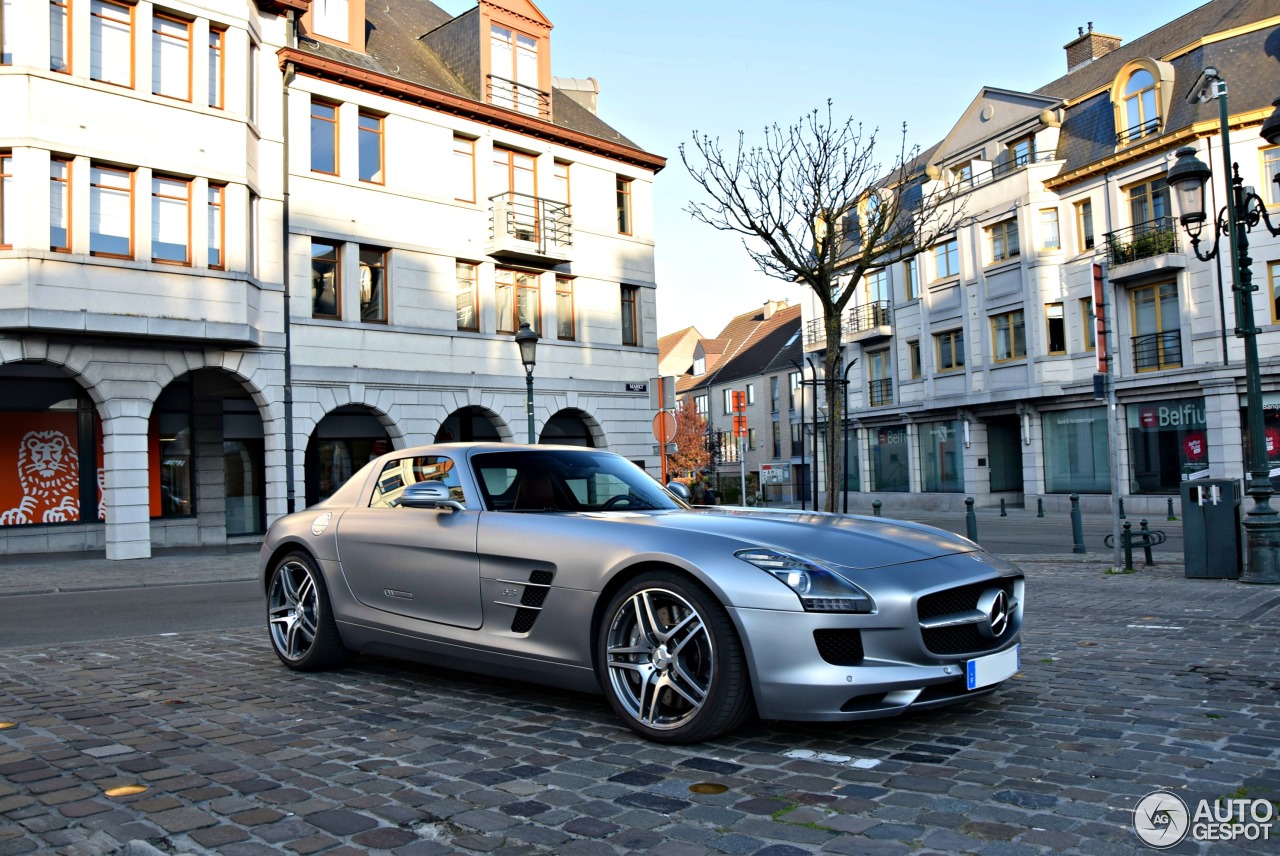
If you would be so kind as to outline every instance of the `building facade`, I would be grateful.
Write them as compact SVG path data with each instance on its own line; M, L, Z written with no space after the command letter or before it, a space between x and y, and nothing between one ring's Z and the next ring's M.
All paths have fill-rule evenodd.
M1165 178L1179 148L1190 145L1213 170L1213 211L1226 203L1218 100L1188 100L1204 67L1215 67L1230 86L1230 149L1246 185L1256 188L1280 225L1280 148L1260 139L1259 130L1280 94L1280 71L1268 46L1280 39L1280 18L1274 4L1255 0L1216 0L1128 44L1088 27L1067 45L1069 74L1029 94L985 87L962 114L947 137L920 159L922 190L962 205L961 225L918 253L866 275L844 323L845 360L852 359L849 434L859 508L880 497L888 508L961 509L966 495L985 505L1042 501L1047 508L1066 508L1069 495L1079 494L1086 508L1107 509L1114 488L1132 514L1163 514L1185 480L1238 477L1245 471L1244 360L1233 303L1231 254L1225 240L1215 261L1199 261L1179 221L1178 204ZM1249 235L1269 461L1274 479L1280 471L1280 243L1261 227ZM815 301L805 303L805 350L825 347Z
M654 468L645 391L657 361L651 208L654 175L665 165L597 117L595 81L557 81L551 74L551 22L528 0L489 0L455 18L427 1L265 0L251 4L6 0L0 22L0 100L7 108L0 134L0 507L0 553L105 549L108 558L145 557L156 546L191 546L255 540L273 518L324 498L372 456L393 448L433 441L526 440L526 377L513 336L526 323L540 337L535 371L534 440L605 447Z

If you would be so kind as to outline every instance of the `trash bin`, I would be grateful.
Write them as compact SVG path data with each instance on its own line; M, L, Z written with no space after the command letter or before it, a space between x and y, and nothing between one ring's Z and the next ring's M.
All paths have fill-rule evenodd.
M1240 512L1242 485L1237 479L1197 479L1182 482L1181 489L1185 566L1185 577L1190 578L1239 579L1242 564L1242 545Z

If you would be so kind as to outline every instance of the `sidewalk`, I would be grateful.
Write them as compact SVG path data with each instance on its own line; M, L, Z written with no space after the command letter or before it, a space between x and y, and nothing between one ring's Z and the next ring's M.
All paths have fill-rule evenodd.
M190 548L155 550L151 559L108 560L101 553L73 553L6 556L0 557L0 596L30 595L35 594L250 580L257 576L258 546Z

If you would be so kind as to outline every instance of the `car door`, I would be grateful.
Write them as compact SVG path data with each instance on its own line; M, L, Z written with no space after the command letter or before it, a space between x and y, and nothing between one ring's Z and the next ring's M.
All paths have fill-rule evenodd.
M337 541L343 576L355 597L367 606L415 619L472 629L480 627L482 618L477 550L478 498L467 496L452 458L439 455L396 458L384 465L366 505L345 511L339 522ZM426 480L437 480L448 486L451 496L467 507L462 510L447 508L430 509L401 507L396 502L406 485Z

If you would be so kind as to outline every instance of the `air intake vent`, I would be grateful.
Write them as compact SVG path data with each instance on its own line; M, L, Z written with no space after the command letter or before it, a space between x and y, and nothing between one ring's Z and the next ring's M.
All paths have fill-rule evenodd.
M843 629L821 629L814 631L814 638L819 652L823 660L833 665L844 666L853 666L862 662L864 654L860 631Z

